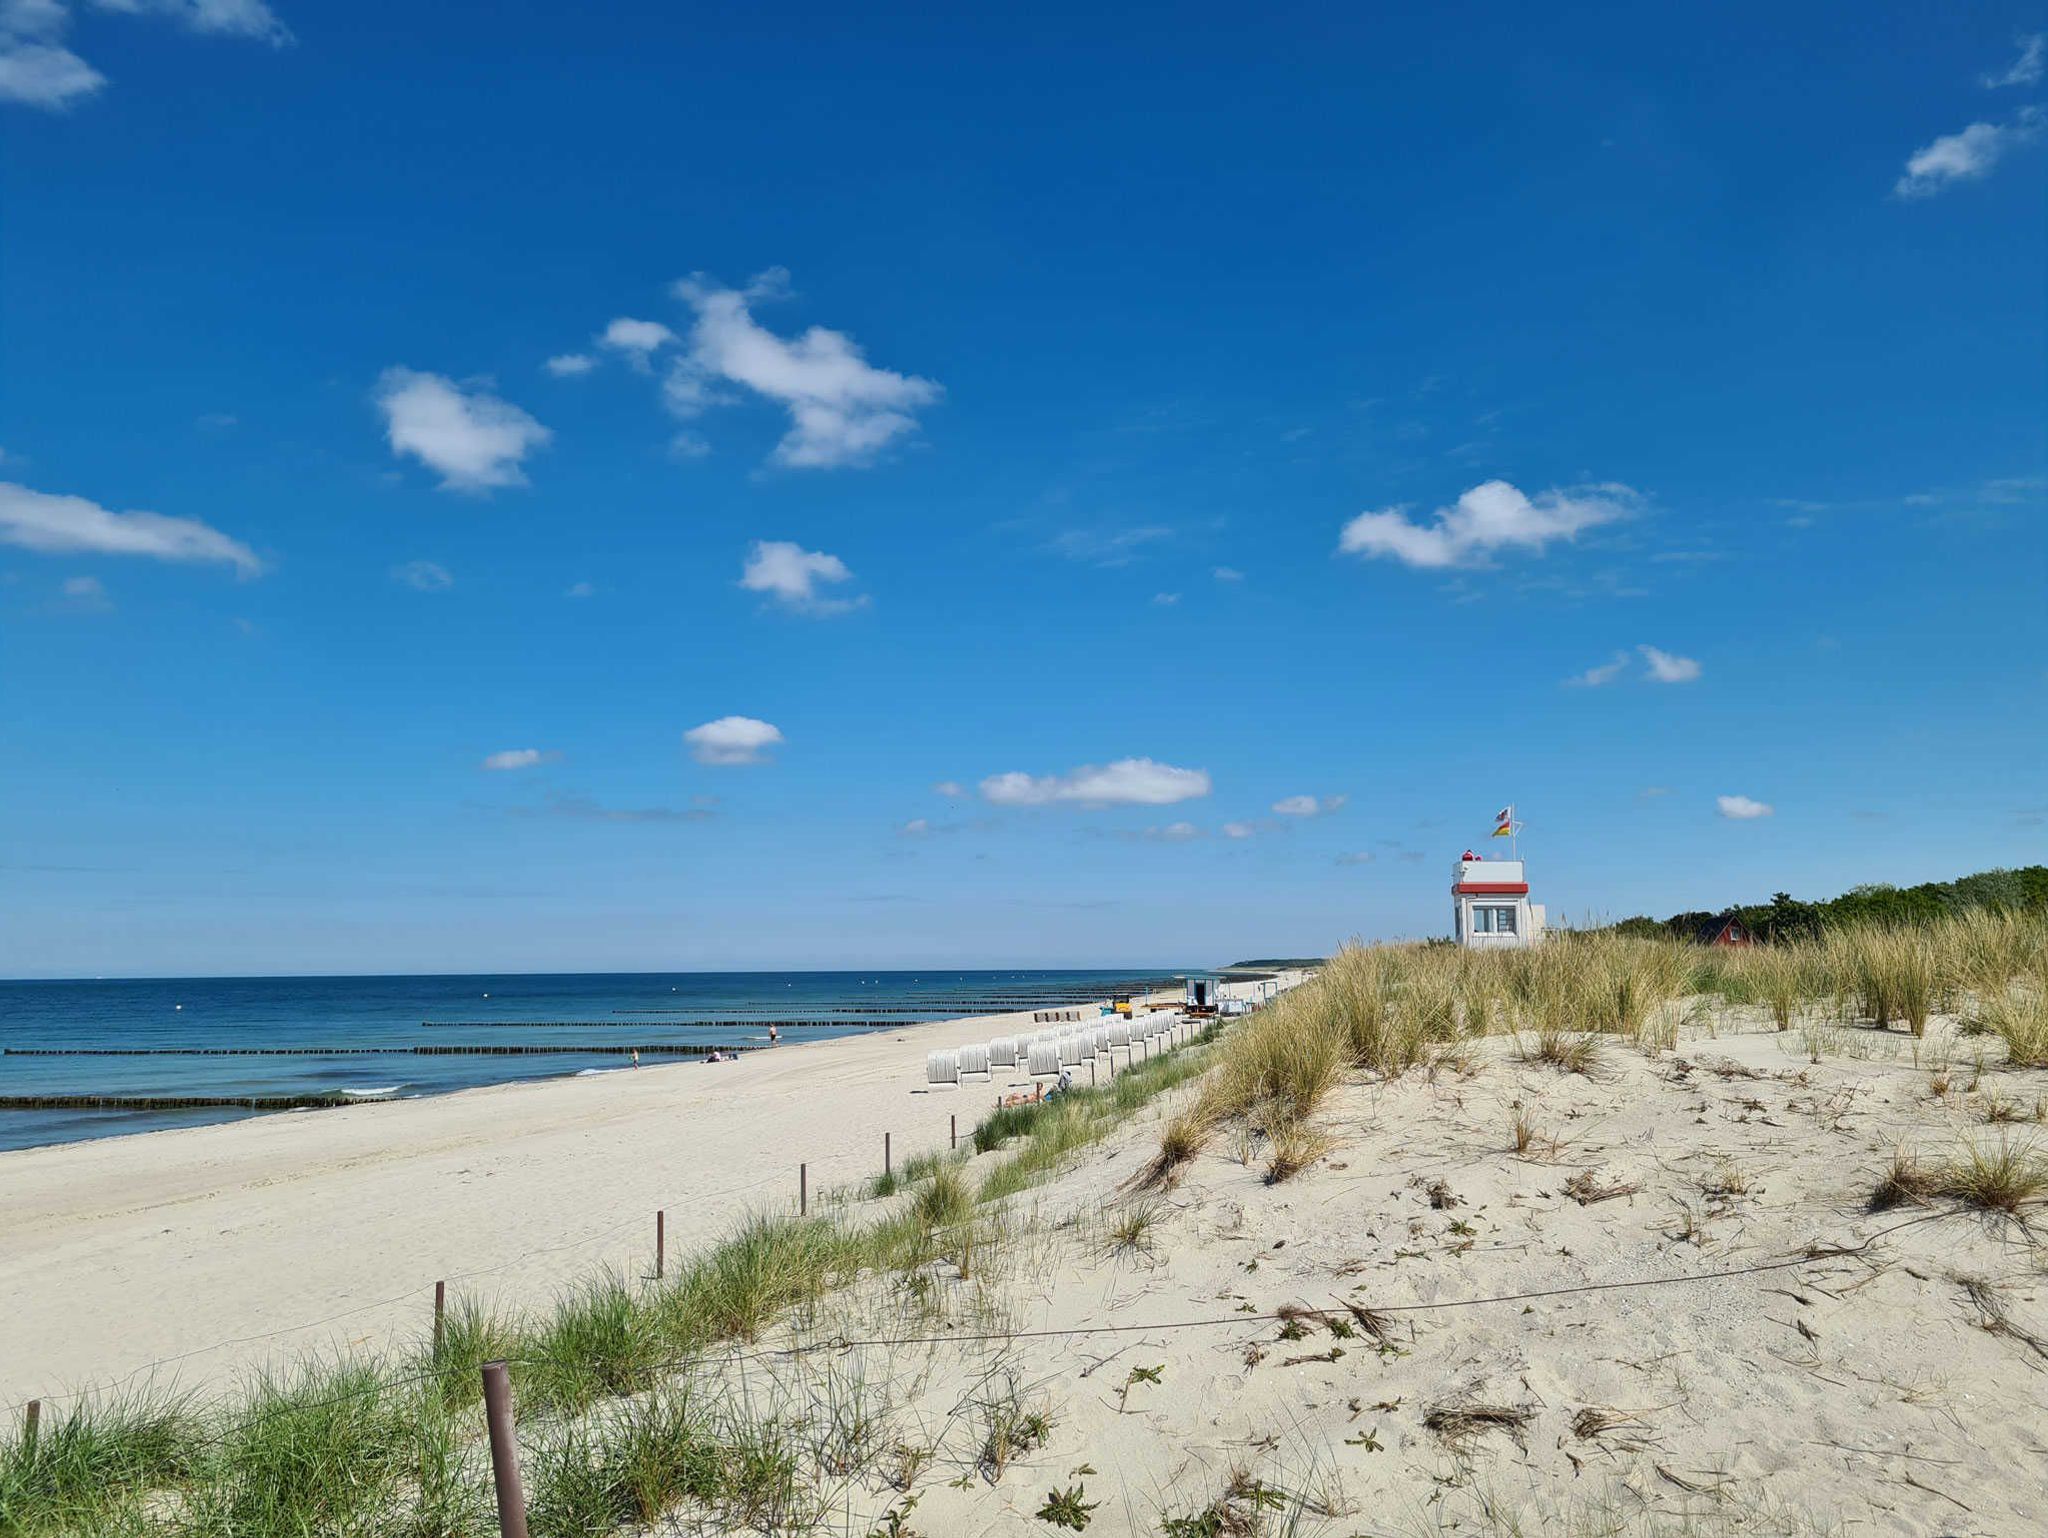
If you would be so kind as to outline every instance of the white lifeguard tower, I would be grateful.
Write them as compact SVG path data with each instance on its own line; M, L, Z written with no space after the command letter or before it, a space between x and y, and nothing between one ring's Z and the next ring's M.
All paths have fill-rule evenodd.
M1524 862L1518 859L1488 860L1473 857L1456 860L1453 873L1454 937L1459 946L1475 949L1524 948L1540 942L1545 924L1545 907L1530 903Z

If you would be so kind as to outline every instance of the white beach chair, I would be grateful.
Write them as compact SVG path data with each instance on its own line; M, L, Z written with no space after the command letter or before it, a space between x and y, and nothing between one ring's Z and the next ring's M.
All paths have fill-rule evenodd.
M1120 1020L1107 1027L1108 1047L1112 1052L1119 1048L1128 1049L1131 1043L1131 1026L1128 1021Z
M1033 1042L1030 1047L1028 1059L1028 1073L1033 1078L1056 1078L1060 1068L1060 1054L1057 1042Z
M1015 1037L1000 1037L992 1040L987 1046L988 1058L991 1068L996 1067L1016 1068L1018 1061L1018 1043Z
M991 1047L987 1045L977 1045L969 1044L958 1050L958 1074L963 1078L970 1076L991 1077Z
M955 1051L935 1050L928 1053L927 1072L928 1084L958 1086L960 1073L959 1055Z
M1085 1042L1078 1036L1070 1036L1063 1039L1058 1045L1058 1064L1062 1067L1078 1066L1091 1054Z

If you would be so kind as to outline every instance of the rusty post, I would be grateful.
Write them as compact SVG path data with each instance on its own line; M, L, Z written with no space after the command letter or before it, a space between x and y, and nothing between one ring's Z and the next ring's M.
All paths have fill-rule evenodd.
M22 1448L25 1453L33 1453L38 1436L41 1408L40 1399L28 1401L26 1408L22 1444Z
M1091 1055L1089 1063L1091 1074L1091 1087L1095 1086L1097 1082L1097 1070L1095 1058Z
M482 1372L486 1413L501 1538L528 1538L525 1504L520 1475L511 1390L506 1363L502 1360L484 1364Z
M658 1210L656 1215L655 1234L655 1254L654 1279L658 1281L663 1279L665 1262L665 1210Z
M433 1335L433 1355L437 1363L443 1355L445 1332L446 1280L438 1280L435 1285Z
M885 1132L884 1139L884 1171L885 1177L889 1177L892 1172L891 1142L892 1134Z
M957 1125L957 1112L949 1116L950 1144L952 1148L957 1149L958 1138Z
M807 1215L807 1164L800 1164L799 1171L799 1206L800 1216Z

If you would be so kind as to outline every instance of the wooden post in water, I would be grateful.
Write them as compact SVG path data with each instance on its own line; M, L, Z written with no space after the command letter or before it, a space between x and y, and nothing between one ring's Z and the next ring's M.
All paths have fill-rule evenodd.
M446 1280L440 1280L435 1283L433 1328L433 1350L434 1360L438 1363L443 1354L445 1337Z
M485 1363L482 1370L486 1415L501 1538L528 1538L526 1511L520 1475L511 1388L506 1364L503 1360Z

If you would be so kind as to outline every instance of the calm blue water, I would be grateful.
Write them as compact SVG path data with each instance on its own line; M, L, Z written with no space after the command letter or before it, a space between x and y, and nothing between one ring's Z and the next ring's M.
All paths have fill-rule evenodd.
M970 971L541 975L0 982L0 1048L325 1048L473 1044L712 1044L766 1047L766 1021L827 1018L837 1023L825 1029L783 1029L785 1044L870 1030L861 1020L899 1025L972 1013L1013 998L1050 1007L1086 990L1167 974L1152 972ZM344 1092L367 1096L417 1096L494 1083L627 1068L627 1058L588 1052L541 1056L297 1055L279 1056L23 1056L0 1052L0 1095L238 1096ZM0 1150L237 1119L253 1113L232 1108L166 1111L0 1110Z

